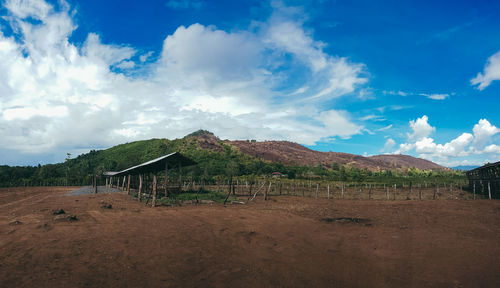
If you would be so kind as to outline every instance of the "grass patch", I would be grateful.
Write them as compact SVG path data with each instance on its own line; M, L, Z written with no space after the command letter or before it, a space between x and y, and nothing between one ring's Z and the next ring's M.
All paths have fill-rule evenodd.
M164 197L157 200L159 204L166 204L177 205L183 202L206 200L210 200L219 203L223 203L225 199L226 195L225 193L217 193L216 191L208 190L198 190L200 191L193 190L188 191L184 191L181 193L175 194L173 193L168 196L170 197ZM148 196L144 195L146 196L141 199L143 201L147 201ZM229 201L236 199L235 197L229 197ZM134 193L132 197L137 198L137 193Z

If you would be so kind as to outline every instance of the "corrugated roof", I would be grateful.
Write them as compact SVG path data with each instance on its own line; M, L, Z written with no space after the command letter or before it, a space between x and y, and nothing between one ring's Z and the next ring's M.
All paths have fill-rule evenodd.
M500 161L498 162L492 163L488 163L480 167L467 171L468 172L477 171L475 170L480 170L493 166L498 166L500 165Z
M178 152L173 152L175 153L168 154L146 162L126 169L118 172L104 172L103 175L106 176L111 176L127 174L135 174L151 172L157 172L164 171L166 163L171 167L178 166L179 164L183 167L191 166L197 164L195 161L183 155Z

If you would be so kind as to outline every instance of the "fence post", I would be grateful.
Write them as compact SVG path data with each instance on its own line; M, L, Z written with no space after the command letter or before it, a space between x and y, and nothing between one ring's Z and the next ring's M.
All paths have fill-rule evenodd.
M139 174L139 181L138 196L138 202L141 202L142 184L143 186L142 180L143 182L142 178L142 174Z
M372 184L369 184L369 199L371 199L372 189Z
M436 179L435 183L435 187L433 196L433 200L437 199L436 198L436 194L438 193L439 187Z
M129 173L127 183L127 194L130 195L130 184L131 178L130 180L131 176Z
M390 199L389 192L389 187L386 187L386 197L388 201Z
M488 190L489 200L493 199L491 197L491 191L490 182L492 181L488 181Z
M420 186L422 186L420 182L419 185L419 200L422 200L422 187Z
M330 197L330 186L328 183L327 188L327 199L331 198Z
M157 194L157 176L155 173L153 176L153 185L152 190L153 188L152 195L152 207L154 207L156 206Z
M476 182L474 179L473 184L473 199L477 198L476 197Z
M315 194L315 198L318 199L318 193L319 187L319 183L317 183L316 191Z

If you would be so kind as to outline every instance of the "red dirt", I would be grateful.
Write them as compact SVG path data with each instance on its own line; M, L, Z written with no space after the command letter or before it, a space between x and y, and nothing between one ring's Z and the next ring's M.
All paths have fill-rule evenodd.
M274 286L299 287L500 287L500 276L497 270L500 259L500 202L495 200L446 200L424 201L334 200L274 196L267 203L260 199L247 205L215 205L150 208L134 201L127 195L117 193L80 196L62 196L75 188L55 187L0 189L0 287L200 287L263 287ZM63 208L68 215L77 215L78 221L56 221L51 211ZM104 209L101 200L112 205L112 209Z

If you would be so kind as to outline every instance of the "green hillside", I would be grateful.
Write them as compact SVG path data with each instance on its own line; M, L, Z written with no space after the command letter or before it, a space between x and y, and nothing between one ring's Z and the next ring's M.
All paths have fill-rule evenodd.
M180 152L196 161L199 165L183 168L183 175L189 179L211 181L218 179L226 179L231 176L244 176L269 174L276 171L286 174L288 178L318 179L359 182L370 181L380 182L391 181L408 181L408 178L426 178L436 176L442 178L464 178L460 172L430 171L423 171L413 168L406 171L391 171L373 172L368 170L334 164L330 170L320 165L313 166L285 165L281 163L271 162L242 153L238 149L218 140L211 132L200 130L183 138L174 140L162 139L154 139L139 141L118 145L105 150L98 151L94 150L71 159L68 157L64 163L30 167L18 167L0 166L0 186L49 185L90 185L93 175L100 175L105 171L119 171L127 168L173 152ZM219 149L204 149L200 147L200 137L213 137ZM175 178L175 170L171 176Z

